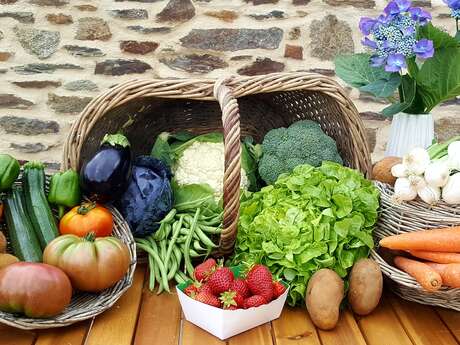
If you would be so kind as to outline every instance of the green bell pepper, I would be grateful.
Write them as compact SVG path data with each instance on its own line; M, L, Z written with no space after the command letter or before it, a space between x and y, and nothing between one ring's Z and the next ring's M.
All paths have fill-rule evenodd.
M18 176L20 171L20 167L19 163L15 158L10 155L6 154L0 154L0 191L5 191L11 188Z
M66 207L73 207L79 204L81 200L81 194L79 180L79 176L77 172L71 169L64 172L57 173L53 175L50 184L50 190L48 196L48 201L52 204L56 205L58 208L59 219L60 217L61 219L64 214Z

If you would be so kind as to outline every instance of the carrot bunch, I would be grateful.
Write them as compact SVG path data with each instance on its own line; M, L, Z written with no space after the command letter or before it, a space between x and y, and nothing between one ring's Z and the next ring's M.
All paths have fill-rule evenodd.
M412 276L426 290L432 292L437 290L443 285L455 288L460 288L460 226L420 231L386 237L380 241L380 246L394 250L403 250L409 253L413 257L424 261L398 256L394 258L394 262L395 266Z

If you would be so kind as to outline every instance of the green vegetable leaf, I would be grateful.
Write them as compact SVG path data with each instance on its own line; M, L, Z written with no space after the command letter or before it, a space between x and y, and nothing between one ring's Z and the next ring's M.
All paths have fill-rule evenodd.
M391 105L382 110L382 114L388 117L392 116L409 108L413 102L415 98L416 88L416 81L408 75L403 75L400 90L400 102Z
M348 84L354 87L359 88L380 80L390 80L392 73L387 72L381 67L378 68L370 66L370 54L360 53L362 54L344 55L338 56L335 60L335 70L337 75Z
M460 31L457 31L456 36L455 35L456 40L460 43Z
M423 102L426 112L430 112L437 105L442 102L453 98L460 94L460 47L452 47L443 49L437 51L434 57L425 61L417 76L418 93L419 93Z
M204 208L208 207L209 208L216 209L218 206L214 198L214 191L209 185L205 184L192 184L179 186L173 179L172 184L172 188L174 195L174 206L178 211L182 211L186 210L195 209L199 207Z
M420 26L417 33L418 39L424 38L433 41L433 46L434 44L435 51L443 48L456 47L458 46L458 42L455 38L451 36L446 32L436 27L431 23L428 23L428 24L424 26Z
M392 73L389 79L381 79L377 80L359 88L360 91L370 93L375 96L381 98L385 98L393 96L396 91L401 83L401 76L397 73Z

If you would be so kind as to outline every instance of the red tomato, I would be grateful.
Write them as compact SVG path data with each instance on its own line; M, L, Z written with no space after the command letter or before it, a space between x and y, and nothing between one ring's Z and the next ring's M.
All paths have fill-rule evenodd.
M71 301L72 291L71 282L64 272L58 268L50 265L39 263L19 262L10 265L0 270L0 310L13 313L22 313L29 317L38 318L50 317L61 313Z
M59 236L48 244L43 254L43 262L60 268L70 277L73 287L82 291L95 292L103 290L112 286L122 279L127 272L131 263L130 255L128 246L115 237L96 238L91 234L83 238L73 235L67 235Z
M103 237L108 236L112 233L113 225L113 218L111 212L106 208L95 203L84 203L80 206L77 206L72 209L61 218L59 225L60 234L64 235L67 234L72 234L80 237L84 237L92 231L96 237Z

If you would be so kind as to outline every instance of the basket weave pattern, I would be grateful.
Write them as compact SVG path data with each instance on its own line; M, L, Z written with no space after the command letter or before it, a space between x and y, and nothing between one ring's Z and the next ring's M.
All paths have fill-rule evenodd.
M381 239L388 236L404 233L418 231L422 229L439 228L460 225L460 206L452 206L442 202L430 207L422 201L416 200L399 204L395 203L392 199L394 192L393 188L386 184L379 182L374 182L381 193L381 203L380 216L374 234L376 244ZM391 265L374 249L371 253L372 258L378 262L384 274L388 277L393 291L402 298L412 301L424 304L439 306L460 311L460 289L453 289L444 287L433 293L427 292L418 284L416 280L404 272Z
M333 79L316 74L299 72L295 73L279 73L254 77L236 77L217 81L204 79L136 80L121 84L95 98L84 110L72 127L64 148L64 168L79 169L82 163L95 152L104 134L108 132L116 132L132 116L134 124L124 131L130 140L134 154L148 154L157 135L163 131L173 131L188 130L198 134L215 131L224 132L225 154L224 201L224 214L223 227L218 254L231 254L236 237L239 205L240 157L240 136L250 135L259 143L270 129L289 125L298 120L309 119L318 122L326 133L335 139L345 164L361 171L370 178L371 162L363 124L356 109L343 90Z

